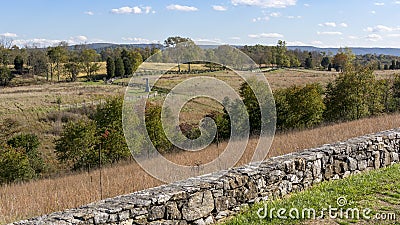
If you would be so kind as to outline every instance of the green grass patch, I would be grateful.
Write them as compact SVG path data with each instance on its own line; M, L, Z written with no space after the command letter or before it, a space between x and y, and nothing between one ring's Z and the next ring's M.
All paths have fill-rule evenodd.
M294 193L282 199L278 199L254 205L248 210L223 223L227 225L252 224L316 224L315 222L324 224L329 221L335 224L399 224L400 220L399 216L400 207L399 203L400 173L400 164L395 165L382 169L351 176L345 179L338 180L320 183L302 192ZM329 219L328 207L337 208L339 213L341 208L345 212L349 209L359 209L360 218L354 218L349 214L344 213L342 218ZM302 217L302 209L314 209L318 219L323 209L325 216L317 221L306 216ZM396 220L374 220L373 218L382 213L395 213ZM286 219L278 218L277 209L284 209L287 211L283 215L287 217ZM363 218L362 210L369 208L372 213L365 213L372 219ZM292 219L290 215L296 216L296 209L299 213L299 218ZM259 218L258 214L268 216L265 218ZM275 208L271 216L270 211ZM267 214L264 213L267 208ZM338 200L340 197L343 201ZM291 214L288 213L293 209Z

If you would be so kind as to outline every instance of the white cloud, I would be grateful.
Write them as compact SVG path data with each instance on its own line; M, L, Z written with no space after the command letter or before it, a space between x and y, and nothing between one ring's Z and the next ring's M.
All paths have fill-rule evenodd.
M312 5L305 3L307 4L304 4L305 7L310 7Z
M389 34L386 36L390 37L394 37L399 38L400 36L400 34L398 33L396 34Z
M217 38L212 39L206 38L194 38L193 40L196 44L201 45L218 45L222 43L221 39Z
M239 37L230 37L231 40L241 40L241 38Z
M281 15L281 13L279 12L274 12L269 15L272 17L280 17Z
M146 6L142 8L144 9L146 14L149 14L151 11L152 7L148 6Z
M190 12L191 11L197 11L199 10L195 7L191 6L186 6L180 5L174 4L176 5L170 5L166 7L169 10L184 11Z
M87 11L83 13L90 16L92 16L94 15L94 12L91 11Z
M324 22L326 23L318 24L318 25L322 27L336 27L337 26L335 22Z
M123 37L122 40L125 41L136 44L149 44L156 43L158 42L154 40L152 41L148 39L135 37Z
M212 8L217 11L225 11L228 9L226 7L219 5L213 5Z
M285 43L289 46L307 46L307 44L303 42L299 41L288 41Z
M368 27L365 29L363 30L370 32L391 32L400 30L400 28L399 27L395 28L396 27L390 27L382 25L378 25L374 27Z
M89 39L85 36L81 35L80 36L72 37L70 39L71 42L85 42Z
M323 43L322 41L315 40L317 41L312 41L311 43L312 45L316 45L320 46L324 44Z
M236 6L239 5L255 6L263 8L285 8L289 6L293 6L296 5L297 1L297 0L253 0L231 0L231 3Z
M248 37L253 38L281 38L285 37L281 34L277 33L263 33L259 34L249 34Z
M367 39L368 40L373 41L377 41L382 40L382 37L380 35L376 34L371 34L366 37Z
M14 44L21 47L26 46L32 46L43 47L54 46L61 42L63 40L56 40L40 38L36 38L32 39L24 39L14 40L13 43Z
M400 1L395 1L394 4L400 4Z
M287 16L288 19L300 19L303 17L301 16Z
M0 34L0 36L6 37L9 38L14 38L18 37L18 35L14 33L13 33L5 32L7 33Z
M382 2L375 2L374 5L377 6L383 6L386 4Z
M324 22L326 23L318 24L318 25L322 27L337 27L337 26L346 28L347 27L349 26L345 23L340 23L338 24L334 22Z
M329 31L325 32L317 32L318 35L342 35L342 32L334 31Z
M259 17L255 18L252 19L253 22L265 21L269 21L270 18L267 16L263 17Z
M357 36L353 36L351 35L347 37L349 38L348 39L354 40L359 39Z
M376 11L372 10L374 11L369 12L372 14L376 14Z
M151 12L151 7L149 6L142 7L136 6L132 7L126 6L116 9L112 9L111 12L111 13L116 14L140 14L144 13L147 14Z

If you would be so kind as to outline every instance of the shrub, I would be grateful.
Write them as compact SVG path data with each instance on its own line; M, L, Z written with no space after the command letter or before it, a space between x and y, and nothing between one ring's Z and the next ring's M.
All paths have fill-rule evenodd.
M279 90L274 93L275 97L276 106L277 114L277 128L281 130L296 128L308 128L320 124L323 120L323 114L325 107L322 94L323 94L322 88L319 84L313 83L315 84L307 84L305 87L293 86L289 88Z
M28 156L24 152L20 150L5 146L0 146L0 183L8 183L16 181L23 181L31 179L35 177L35 170L31 167Z
M37 136L33 134L18 134L7 141L7 144L12 147L16 149L23 149L27 157L28 157L30 166L34 169L35 173L38 174L43 173L46 168L45 164L41 155L39 151L37 150L40 144L40 142Z

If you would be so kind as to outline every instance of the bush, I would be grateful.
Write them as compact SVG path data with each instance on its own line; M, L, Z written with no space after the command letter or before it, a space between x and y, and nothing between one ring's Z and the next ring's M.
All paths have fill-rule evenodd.
M291 129L296 128L307 128L312 127L319 124L323 121L323 114L325 107L322 94L323 94L322 88L319 84L316 83L312 84L307 84L305 87L293 86L289 88L279 90L274 93L275 97L276 106L277 114L277 128L281 130Z
M5 146L0 146L0 183L8 183L16 181L23 181L31 179L35 177L35 171L31 166L28 157L23 151Z
M30 166L34 169L35 173L38 174L43 173L46 168L42 157L40 153L37 149L39 147L40 143L40 142L37 136L33 134L18 134L7 141L7 144L13 148L18 149L23 149L27 157L28 157Z
M56 142L55 153L56 151L57 159L60 161L71 165L74 170L78 169L97 165L98 158L97 156L96 145L98 142L98 138L96 135L96 125L95 121L89 120L81 120L76 123L69 122L65 126L60 138Z
M380 86L376 80L372 70L367 67L362 68L348 68L335 79L335 81L327 85L326 96L324 101L327 109L324 115L325 120L334 122L339 121L343 121L359 119L365 117L376 114L383 111L384 107L382 103L382 93L379 89Z

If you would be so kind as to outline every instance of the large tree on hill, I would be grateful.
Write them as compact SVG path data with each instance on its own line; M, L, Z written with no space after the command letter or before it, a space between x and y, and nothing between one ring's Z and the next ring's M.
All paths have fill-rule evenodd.
M175 47L177 44L189 41L191 41L191 39L189 38L185 38L178 36L174 36L176 37L169 37L164 41L164 45L167 47Z
M189 38L184 38L177 36L173 37L168 37L164 42L165 46L171 48L165 52L168 56L173 62L178 64L178 72L181 72L181 63L185 63L183 61L187 62L189 66L189 72L191 69L191 60L196 59L201 51L201 49Z

